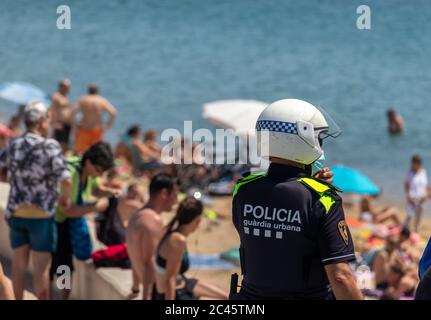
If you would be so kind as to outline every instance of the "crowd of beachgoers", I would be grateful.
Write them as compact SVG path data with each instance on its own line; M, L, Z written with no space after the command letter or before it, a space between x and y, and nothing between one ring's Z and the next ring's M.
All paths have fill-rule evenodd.
M184 152L185 139L178 141L177 146L183 164L174 164L162 158L162 146L158 144L158 132L152 129L143 131L139 124L132 125L124 132L116 146L104 141L104 133L113 126L118 114L116 109L106 98L102 97L96 84L91 84L86 95L81 96L72 106L68 96L71 86L70 80L62 80L51 98L51 106L46 106L37 101L19 107L8 123L0 125L0 165L4 182L11 171L20 170L19 177L10 182L11 192L5 212L10 229L10 243L13 250L11 279L13 291L1 283L0 294L5 298L22 299L30 253L33 265L33 291L38 299L52 299L59 267L66 266L73 272L74 259L86 261L92 259L95 267L109 267L130 268L133 281L128 298L160 299L228 299L228 293L214 284L187 275L190 265L190 257L187 246L189 235L196 231L202 218L215 219L225 218L206 208L204 198L211 194L210 185L229 201L234 184L247 166L210 165L202 164L192 144L192 154ZM356 271L358 284L369 299L413 299L419 281L418 266L427 238L421 228L429 222L421 223L426 201L430 196L426 173L419 155L412 157L411 167L406 177L407 215L395 207L375 205L375 196L362 196L357 210L346 210L357 253L357 260L352 266ZM388 110L389 133L398 134L404 130L403 120L394 110ZM85 216L96 213L96 240L103 244L104 249L95 251ZM175 211L172 221L165 226L160 218L161 213ZM74 287L61 290L61 298L68 299ZM25 199L37 199L36 203L28 204ZM62 185L59 194L56 186L58 182ZM110 117L106 123L103 119L106 113ZM0 283L4 276L0 268Z

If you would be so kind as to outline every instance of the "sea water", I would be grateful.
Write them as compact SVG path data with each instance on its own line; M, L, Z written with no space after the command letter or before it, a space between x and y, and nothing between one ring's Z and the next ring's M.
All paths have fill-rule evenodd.
M51 93L55 90L57 81L66 77L72 80L71 100L75 101L94 80L100 85L101 91L119 110L119 117L107 137L115 141L130 124L139 123L145 129L182 128L184 120L193 120L193 128L204 127L215 129L201 118L202 103L223 99L256 99L269 102L282 98L300 98L322 106L332 115L344 132L337 140L325 142L326 158L329 165L344 164L360 169L382 187L385 198L399 199L403 192L403 180L412 154L418 153L423 156L426 168L431 172L431 113L430 108L431 78L431 41L429 34L431 27L431 8L429 0L382 0L376 1L354 0L180 0L141 0L67 1L71 11L71 30L57 30L57 8L62 1L2 0L0 4L0 81L28 81ZM397 137L387 135L385 111L392 106L403 115L406 123L406 133ZM365 4L371 8L371 30L358 30L356 7ZM0 115L9 116L16 106L0 101Z

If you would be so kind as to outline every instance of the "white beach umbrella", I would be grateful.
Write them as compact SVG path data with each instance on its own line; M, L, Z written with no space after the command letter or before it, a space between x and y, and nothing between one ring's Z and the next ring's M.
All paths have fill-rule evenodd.
M203 118L217 127L225 129L232 129L236 134L243 135L247 135L251 138L254 132L256 122L261 113L269 103L255 100L218 100L220 101L209 102L203 105ZM254 171L265 171L269 164L268 160L260 159L260 165L251 170ZM254 145L250 144L249 147L254 149ZM247 150L241 150L241 152L247 152Z
M0 97L6 100L16 104L21 104L25 105L33 100L38 100L48 105L50 104L50 100L48 96L44 91L37 87L29 83L21 82L8 82L0 84Z

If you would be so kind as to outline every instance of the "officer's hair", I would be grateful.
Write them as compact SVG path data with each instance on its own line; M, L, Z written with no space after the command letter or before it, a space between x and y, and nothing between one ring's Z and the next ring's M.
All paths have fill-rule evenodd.
M170 221L166 228L166 232L162 239L165 239L174 229L174 225L177 228L182 225L186 225L190 223L197 217L201 215L203 211L203 203L192 196L187 196L179 205L175 217Z

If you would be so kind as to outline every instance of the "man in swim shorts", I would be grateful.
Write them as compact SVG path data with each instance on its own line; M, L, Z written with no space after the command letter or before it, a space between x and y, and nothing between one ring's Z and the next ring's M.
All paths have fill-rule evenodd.
M95 84L91 84L88 89L88 94L81 97L76 104L72 111L72 122L75 133L75 146L74 150L76 154L81 155L91 146L96 143L103 140L103 135L105 131L112 127L117 112L114 106L105 98L99 95L99 87ZM103 121L103 117L105 113L109 113L109 119L106 125ZM79 123L76 118L77 113L81 115Z

